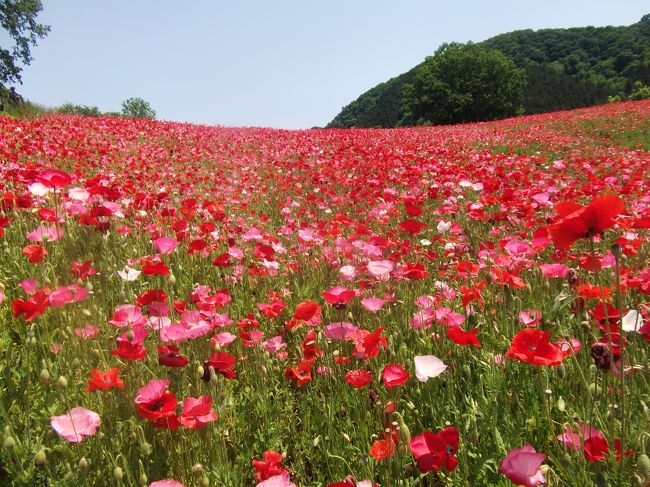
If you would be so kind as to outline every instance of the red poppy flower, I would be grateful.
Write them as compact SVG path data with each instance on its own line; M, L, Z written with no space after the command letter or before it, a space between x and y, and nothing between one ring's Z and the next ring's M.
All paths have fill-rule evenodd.
M209 367L213 367L215 373L221 374L229 379L233 379L237 377L236 371L234 369L237 362L236 358L227 352L215 352L204 364L204 374L202 378L207 383L210 379L210 374Z
M281 454L272 450L267 450L263 455L263 460L252 459L252 464L255 469L255 476L258 481L263 481L267 479L281 474L287 471L281 464L283 457Z
M358 358L366 360L376 357L380 351L379 346L387 347L387 338L381 335L385 327L381 327L373 332L369 332L366 330L359 330L353 338L355 344L354 355Z
M315 330L311 329L306 335L305 338L301 344L301 347L303 351L303 355L304 359L308 360L312 360L321 355L322 355L322 351L318 347L316 341L317 336Z
M87 391L102 390L108 390L114 387L121 389L126 388L122 380L119 376L119 368L113 368L104 373L101 372L97 369L91 369L91 378L88 382Z
M91 261L86 261L82 262L73 262L71 265L71 269L72 275L76 278L84 280L88 278L97 274L97 272L94 268Z
M410 375L408 371L397 365L393 364L387 364L382 371L382 380L387 389L390 390L403 384L407 381Z
M421 222L412 219L408 219L399 223L400 229L409 234L414 236L421 232L427 225Z
M188 363L188 359L178 353L179 351L178 347L173 345L166 346L162 345L157 347L158 353L159 354L158 361L159 365L170 367L174 367L179 368L185 367Z
M321 323L321 306L313 301L310 300L299 303L297 306L294 315L290 321L285 324L286 328L291 329L297 326L306 324L308 325L315 326Z
M559 347L549 342L550 332L544 332L538 329L526 328L518 332L512 340L511 346L505 356L508 358L522 361L532 365L537 365L556 366L561 364L564 357L564 355Z
M48 254L47 250L41 245L35 244L29 244L23 248L22 253L28 258L28 262L33 264L37 263L41 263L43 261L43 257Z
M467 331L458 326L447 327L446 336L455 343L459 345L468 346L470 345L480 347L481 344L476 336L478 332L478 327Z
M138 394L134 401L137 407L136 410L139 415L149 420L153 421L169 417L175 415L177 404L177 400L173 392L167 390L170 380L151 380L147 385L139 389Z
M19 298L12 301L13 316L16 318L22 315L25 321L30 322L45 312L46 309L50 306L49 299L49 290L43 289L36 292L30 296L28 300L23 300Z
M556 205L556 210L560 218L548 228L555 246L559 249L567 249L577 240L581 238L589 238L614 225L614 219L625 211L624 203L618 196L609 194L594 198L590 204L585 206L572 202L564 202Z
M379 461L382 461L388 459L396 453L396 446L392 439L391 439L390 435L386 435L386 438L377 440L373 443L370 449L370 453L373 457Z
M313 363L311 360L302 359L299 364L295 367L287 367L284 373L284 377L296 383L300 386L302 386L306 384L312 380L311 370Z
M325 301L337 309L343 309L356 295L354 291L350 289L341 286L337 286L326 291L322 294Z
M371 383L373 378L372 373L366 370L349 370L345 376L345 380L351 385L356 388L361 388L366 386Z
M412 453L416 459L420 472L425 473L431 471L436 472L443 468L450 472L456 468L458 462L454 455L456 454L458 448L459 436L457 429L453 427L447 427L436 434L424 429L422 434L416 436L411 439L409 446Z

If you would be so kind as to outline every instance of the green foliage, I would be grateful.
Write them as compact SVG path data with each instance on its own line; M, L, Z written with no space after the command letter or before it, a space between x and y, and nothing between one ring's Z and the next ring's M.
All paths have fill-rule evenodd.
M524 91L522 103L525 113L538 113L589 106L607 102L609 96L618 96L625 100L635 91L635 81L650 86L650 13L634 25L618 27L591 27L564 29L523 30L499 35L477 44L484 48L498 50L512 60L518 68L525 70L527 81ZM418 120L408 116L405 86L413 83L419 71L426 68L426 61L407 72L373 88L345 107L327 127L387 127L413 124Z
M155 119L157 113L152 108L149 103L141 98L135 97L125 100L122 104L122 115L127 117L142 118Z
M36 16L42 9L42 4L40 0L1 0L0 5L0 25L12 42L6 47L0 47L0 86L5 87L10 84L21 83L21 72L24 65L29 65L32 60L31 53L31 47L36 45L37 41L45 37L49 31L51 27L36 22Z
M516 67L514 63L498 51L486 49L476 44L464 44L452 43L441 46L433 57L429 57L416 73L412 84L406 84L404 92L411 118L418 123L430 122L434 124L444 124L490 120L515 115L521 108L525 78L524 72Z
M637 81L634 86L633 90L629 97L630 100L639 100L646 99L650 98L650 86L645 85L639 81Z
M66 103L57 109L58 112L64 114L74 114L78 115L87 116L97 117L102 115L98 107L94 106L79 105L71 103Z

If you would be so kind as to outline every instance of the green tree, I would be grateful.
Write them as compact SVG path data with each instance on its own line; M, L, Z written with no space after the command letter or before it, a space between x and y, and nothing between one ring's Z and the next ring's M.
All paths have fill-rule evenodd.
M420 123L446 124L490 120L515 115L522 110L523 91L526 83L525 73L516 67L514 62L498 51L485 48L475 44L450 43L442 45L432 57L428 57L415 74L413 82L405 86L405 95L407 106L413 121Z
M142 118L155 119L157 113L152 108L149 103L141 98L135 97L125 100L122 104L122 115L128 117Z
M0 0L0 25L8 38L7 47L0 47L0 91L6 94L8 90L8 85L22 82L21 73L24 65L29 65L32 60L31 53L31 47L36 45L38 40L44 38L49 31L50 27L36 22L36 16L42 9L42 4L40 0Z

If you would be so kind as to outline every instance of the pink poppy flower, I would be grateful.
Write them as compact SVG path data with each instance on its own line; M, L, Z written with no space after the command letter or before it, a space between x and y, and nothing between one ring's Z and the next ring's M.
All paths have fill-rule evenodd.
M63 231L59 229L54 226L49 226L41 225L31 232L27 233L27 239L31 241L42 242L51 242L55 241L59 239L63 236Z
M348 340L352 339L355 334L359 329L351 323L343 322L339 322L337 323L332 323L324 327L324 334L329 338L333 340Z
M88 296L89 292L87 288L75 284L72 285L58 288L51 293L48 298L51 306L54 307L60 307L72 303L84 301Z
M531 309L532 310L521 311L518 316L520 324L524 326L535 326L539 324L542 318L542 314L539 310Z
M143 315L140 308L137 306L129 304L124 304L116 307L112 318L109 323L117 327L124 327L128 326L135 327L139 327L144 325L148 322Z
M569 275L570 269L567 265L563 264L541 264L540 268L542 272L542 276L547 279L554 278L565 278Z
M212 402L212 398L206 394L197 398L187 397L183 402L182 414L180 420L181 424L186 427L192 429L198 429L203 427L209 423L218 419L217 413L211 409Z
M75 407L65 414L60 416L55 416L51 417L51 423L52 427L57 434L68 441L74 443L80 443L85 437L94 435L101 422L100 416L94 412L82 407Z
M262 345L263 345L266 350L272 353L280 351L282 349L287 347L287 343L283 342L283 337L280 335L273 337L268 340L264 341Z
M531 445L528 444L521 447L510 450L505 459L502 460L499 467L499 472L503 474L515 484L530 487L546 484L546 481L540 468L541 463L545 460L546 455L537 452Z
M160 237L154 241L154 247L162 254L168 254L172 252L177 247L178 243L176 239L168 237Z
M226 331L227 332L221 332L217 334L213 337L211 341L221 346L226 346L236 340L237 336L231 333Z
M390 277L390 272L393 270L394 266L393 262L386 260L379 260L377 261L370 261L367 265L367 269L369 274L378 279L386 279Z
M185 487L183 484L175 480L171 479L163 479L165 480L161 480L153 482L148 486L150 487Z
M21 287L26 294L31 295L35 293L38 288L38 282L36 279L32 278L23 281L17 286Z
M371 312L378 312L382 308L385 303L385 300L377 297L368 298L361 300L362 306L367 310Z
M296 487L296 485L290 481L290 475L288 471L284 471L284 472L278 475L273 476L263 481L256 484L256 487Z
M0 288L0 303L1 305L5 298L5 296L4 292L2 288Z

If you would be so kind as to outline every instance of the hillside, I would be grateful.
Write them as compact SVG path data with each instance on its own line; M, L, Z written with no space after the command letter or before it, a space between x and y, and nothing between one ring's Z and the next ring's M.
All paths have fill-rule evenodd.
M498 50L513 60L515 64L526 72L527 82L524 93L523 107L525 112L531 114L590 106L606 102L610 95L626 96L631 92L635 81L639 81L646 85L650 84L650 13L631 26L585 27L562 29L522 30L496 36L478 44L484 47ZM410 70L372 88L348 105L329 123L327 127L389 127L409 125L406 103L403 94L404 86L410 82L423 64L419 64Z

